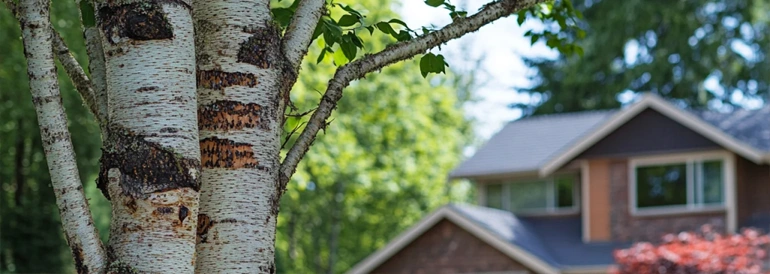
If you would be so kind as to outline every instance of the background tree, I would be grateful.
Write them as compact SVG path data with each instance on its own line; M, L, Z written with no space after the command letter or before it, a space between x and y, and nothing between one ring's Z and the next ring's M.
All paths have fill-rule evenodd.
M451 75L426 81L417 73L419 65L417 61L407 61L389 67L347 88L331 123L305 157L283 198L278 228L277 258L279 271L286 273L338 273L343 272L420 218L423 214L450 200L446 175L460 161L462 148L469 142L470 125L465 119L453 85L447 84ZM318 91L326 85L322 76L333 70L331 54L322 63L306 62L302 70L320 72L302 76L292 92L292 100L300 111L312 109L319 96ZM378 52L395 38L376 33L365 38L364 48ZM367 21L376 22L392 18L396 15L388 9L366 10ZM381 1L358 1L351 6L359 10L376 5L390 5ZM308 118L298 117L287 120L284 132L290 132ZM318 56L320 50L311 50L310 59Z
M729 105L743 103L732 98L746 98L761 99L766 97L770 78L770 64L765 60L769 47L766 31L770 17L759 10L767 9L769 1L738 0L647 1L643 0L617 1L595 0L575 0L574 7L582 12L584 18L577 23L586 31L560 33L566 40L586 36L578 43L584 50L584 58L561 55L555 60L528 60L529 64L537 69L534 86L520 89L543 100L539 105L515 105L532 114L615 108L620 106L616 95L626 91L650 91L693 107ZM703 84L709 77L719 83L713 86ZM552 24L547 28L559 30L558 24Z

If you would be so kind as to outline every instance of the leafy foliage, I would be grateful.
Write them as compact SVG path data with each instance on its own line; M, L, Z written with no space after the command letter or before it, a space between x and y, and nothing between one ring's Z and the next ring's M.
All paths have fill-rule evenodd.
M761 99L766 93L770 79L770 64L766 59L766 54L770 49L766 32L770 18L757 10L767 10L769 1L739 0L652 1L642 0L616 1L598 0L575 0L575 9L585 16L576 22L587 33L575 32L559 33L570 41L585 36L578 44L585 51L583 59L562 54L557 60L529 59L528 63L538 69L535 86L519 89L544 101L536 107L522 105L514 106L531 113L549 113L620 107L617 95L626 91L650 91L692 107L731 105L741 98ZM714 83L710 86L705 83L710 77Z
M670 234L663 237L664 242L656 246L646 242L638 243L627 249L614 251L614 256L618 266L610 273L619 274L686 273L762 273L763 259L767 257L767 248L770 241L770 236L760 234L757 230L747 229L740 234L730 235L721 235L715 232L708 226L703 226L701 233L683 232L677 235Z
M429 211L451 200L466 199L468 193L454 190L447 194L446 176L451 168L460 161L462 148L470 141L470 123L464 118L452 84L445 84L455 78L450 71L430 83L414 72L423 61L412 60L393 65L354 83L347 88L330 123L314 143L298 168L281 202L277 240L277 269L284 273L342 273L386 243ZM314 72L300 75L299 81L292 91L292 100L300 113L313 109L335 68L332 62L304 62L302 72ZM395 41L394 37L378 29L387 29L381 22L387 22L392 27L403 27L399 21L391 21L395 14L388 9L372 9L365 12L367 22L374 22L375 32L359 32L364 48L370 51L379 51ZM367 0L363 1L348 1L350 7L364 12L363 7L391 6L388 2ZM289 118L284 131L289 132L303 125L309 116ZM314 59L323 48L312 47L307 59ZM335 9L330 16L350 14L341 9Z

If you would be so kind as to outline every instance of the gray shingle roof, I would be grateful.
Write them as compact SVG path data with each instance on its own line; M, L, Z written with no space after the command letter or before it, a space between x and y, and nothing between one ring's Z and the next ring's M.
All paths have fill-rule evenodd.
M722 130L726 133L743 142L759 150L770 152L770 122L770 106L755 110L749 110L741 109L728 113L724 113L712 111L691 111L698 117Z
M582 136L614 114L617 110L594 111L526 117L509 123L499 132L495 135L469 159L465 161L449 175L453 178L468 177L519 172L536 170L554 155L568 148Z
M452 204L452 208L466 217L505 240L523 249L554 267L561 268L588 266L609 265L613 264L612 252L616 249L627 248L631 243L583 243L582 238L582 228L580 216L553 218L517 217L511 212L489 208L470 205L462 205Z

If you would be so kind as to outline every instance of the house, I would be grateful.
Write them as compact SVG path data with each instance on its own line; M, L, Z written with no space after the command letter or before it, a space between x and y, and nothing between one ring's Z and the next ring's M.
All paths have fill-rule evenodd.
M683 109L654 95L649 94L620 110L582 112L528 117L509 123L472 157L455 169L449 177L469 179L476 184L479 205L447 205L430 214L384 247L357 264L349 273L604 273L613 264L612 251L638 241L658 241L663 234L697 229L706 223L722 232L735 232L744 226L770 229L770 107L754 110L739 110L729 113Z

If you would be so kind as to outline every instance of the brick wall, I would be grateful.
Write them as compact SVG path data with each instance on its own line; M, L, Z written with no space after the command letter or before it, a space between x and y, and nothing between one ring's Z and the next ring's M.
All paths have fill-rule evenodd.
M688 230L699 230L703 224L711 224L718 231L725 231L726 221L724 212L710 213L694 213L659 216L633 216L630 214L629 195L629 173L628 162L625 160L614 160L609 163L610 181L611 205L610 215L611 221L611 232L613 241L647 241L658 242L662 236L668 233L676 233Z
M442 220L374 270L372 273L413 273L417 274L424 273L472 273L528 270L526 267L515 261L456 225L446 220Z

